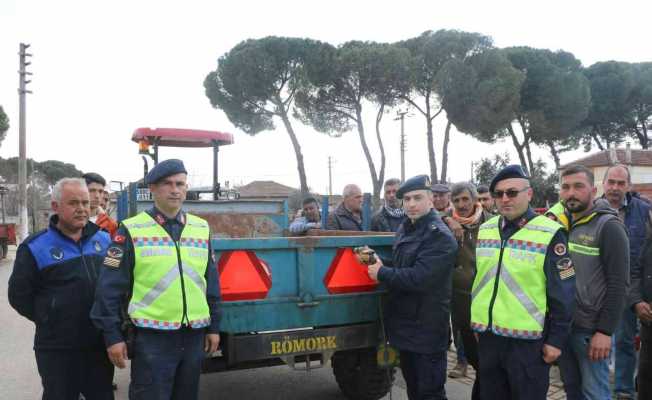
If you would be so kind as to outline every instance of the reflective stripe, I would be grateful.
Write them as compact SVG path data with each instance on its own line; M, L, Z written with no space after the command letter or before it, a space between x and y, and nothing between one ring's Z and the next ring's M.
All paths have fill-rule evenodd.
M206 293L206 285L203 278L198 275L198 274L195 270L190 267L185 265L186 264L182 264L184 274L187 275L204 294Z
M487 283L495 277L497 273L498 265L495 265L489 269L478 284L474 290L473 288L472 295L472 300L476 297L479 292L487 285Z
M524 229L534 231L538 231L550 233L554 234L560 229L558 228L554 228L546 227L546 226L527 224L520 229Z
M487 222L487 223L481 225L479 229L481 230L490 229L494 229L498 227L498 224L496 223L491 223Z
M500 278L504 284L508 287L513 295L517 298L520 303L535 320L543 327L545 320L545 316L537 307L527 295L523 292L521 288L518 284L509 273L506 268L502 268Z
M591 256L599 256L600 254L600 249L598 248L586 246L575 243L570 243L569 241L569 249L571 252L575 252L581 254Z
M179 277L179 272L178 265L174 264L162 279L157 282L156 286L146 293L143 297L139 302L135 303L130 302L128 309L128 313L131 314L138 310L142 309L149 306Z

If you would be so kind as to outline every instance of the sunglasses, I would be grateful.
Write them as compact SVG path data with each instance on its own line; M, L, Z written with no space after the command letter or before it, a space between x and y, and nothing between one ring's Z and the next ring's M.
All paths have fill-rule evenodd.
M505 194L509 198L513 198L517 197L519 193L526 191L531 187L524 187L523 189L519 190L513 189L509 189L505 191L500 191L500 190L492 192L492 197L496 199L502 199Z

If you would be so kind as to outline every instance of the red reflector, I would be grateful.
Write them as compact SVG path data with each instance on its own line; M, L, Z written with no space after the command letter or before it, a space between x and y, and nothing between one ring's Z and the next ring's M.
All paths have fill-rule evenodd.
M324 283L329 293L336 294L373 291L377 287L377 282L373 281L368 275L366 265L359 263L351 248L341 248L338 251L324 279Z
M220 281L221 296L224 301L230 301L262 299L266 297L271 286L271 273L269 267L251 251L238 250L225 252L221 255L218 264L218 270Z

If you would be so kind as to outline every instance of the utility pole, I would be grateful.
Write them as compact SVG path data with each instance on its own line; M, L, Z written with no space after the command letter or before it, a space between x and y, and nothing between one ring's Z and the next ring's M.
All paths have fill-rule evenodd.
M19 87L18 91L19 95L19 158L18 169L19 203L19 220L18 235L21 242L28 236L28 226L26 182L26 94L33 93L25 88L32 80L27 80L27 76L33 75L25 69L32 63L26 60L33 55L26 52L30 45L20 42L19 49Z
M401 171L401 181L404 182L405 180L405 154L406 146L404 126L404 122L405 116L408 112L407 110L402 111L398 110L397 113L397 118L394 119L399 120L400 118L401 124L400 147Z
M333 191L332 190L332 169L334 162L332 156L328 156L328 161L329 181L329 187L328 192L329 190L329 196L332 196Z

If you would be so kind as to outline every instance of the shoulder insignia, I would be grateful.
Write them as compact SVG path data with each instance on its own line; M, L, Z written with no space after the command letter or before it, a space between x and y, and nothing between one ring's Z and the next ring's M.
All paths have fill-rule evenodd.
M96 251L97 253L98 251L98 253L102 251L102 247L100 243L98 242L100 241L94 241L94 247Z
M115 258L107 256L104 260L103 263L104 266L112 268L119 268L120 264L120 260L117 258Z
M561 279L565 280L575 276L575 271L573 263L571 258L567 257L559 260L556 265Z
M564 243L559 243L554 246L553 250L556 255L561 256L567 253L567 250L566 245L562 244Z
M439 230L439 228L435 222L433 222L432 224L431 222L430 229L431 231L435 231L434 232Z
M119 259L122 258L123 254L123 249L117 246L112 246L107 249L107 256L111 258Z
M113 239L113 240L115 243L122 244L126 241L126 237L122 235L118 234L117 233Z

